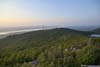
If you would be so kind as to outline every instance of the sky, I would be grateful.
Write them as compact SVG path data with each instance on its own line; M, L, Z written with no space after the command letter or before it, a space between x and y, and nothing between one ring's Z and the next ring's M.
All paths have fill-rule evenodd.
M99 3L100 5L100 0L0 0L0 27L4 27L19 26L31 26L46 25L44 26L53 25L69 26L80 25L100 25L100 16L99 11L100 7Z

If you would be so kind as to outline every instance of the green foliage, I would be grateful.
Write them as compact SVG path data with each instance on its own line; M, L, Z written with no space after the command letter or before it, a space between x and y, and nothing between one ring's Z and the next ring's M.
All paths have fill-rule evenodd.
M69 29L59 28L61 29L56 29L44 30L32 32L27 33L18 35L13 35L6 38L0 40L0 67L81 67L79 66L83 64L88 65L100 65L100 38L93 38L91 43L92 44L88 45L89 38L87 34L91 34L90 33L78 31L73 30Z

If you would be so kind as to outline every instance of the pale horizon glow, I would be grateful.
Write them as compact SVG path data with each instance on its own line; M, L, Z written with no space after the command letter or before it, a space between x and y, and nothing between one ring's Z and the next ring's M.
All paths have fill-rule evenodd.
M98 0L0 0L0 27L19 26L25 26L36 25L34 26L39 25L68 25L66 26L71 25L99 25L100 23L99 6L100 1Z

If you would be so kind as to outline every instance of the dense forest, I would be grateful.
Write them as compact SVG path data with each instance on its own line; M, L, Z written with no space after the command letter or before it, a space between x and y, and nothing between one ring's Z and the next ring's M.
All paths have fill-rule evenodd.
M22 34L14 35L9 36L0 40L0 67L80 67L82 65L100 65L100 38L98 38L94 37L94 38L90 36L93 32L86 32L78 31L70 29L64 28L58 28L54 29L42 30L30 32Z

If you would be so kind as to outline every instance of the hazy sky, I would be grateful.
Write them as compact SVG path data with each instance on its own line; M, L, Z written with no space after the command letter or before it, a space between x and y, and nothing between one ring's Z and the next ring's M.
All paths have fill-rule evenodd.
M100 13L99 9L100 0L0 0L0 27L15 26L25 26L32 25L30 26L35 25L35 26L38 25L64 25L68 26L75 25L100 25L100 16L99 11Z

